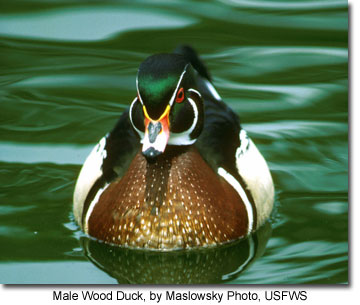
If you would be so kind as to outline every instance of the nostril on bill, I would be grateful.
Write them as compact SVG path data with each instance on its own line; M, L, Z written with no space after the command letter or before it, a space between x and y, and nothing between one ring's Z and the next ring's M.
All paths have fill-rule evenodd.
M160 122L154 122L156 123L150 122L148 126L149 140L150 143L154 143L158 135L161 131L162 130L162 126Z

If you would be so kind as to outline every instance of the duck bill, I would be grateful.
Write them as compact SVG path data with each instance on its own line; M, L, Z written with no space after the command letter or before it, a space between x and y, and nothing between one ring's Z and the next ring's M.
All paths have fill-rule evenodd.
M158 120L152 120L148 115L144 105L145 123L145 133L143 141L142 154L149 160L154 159L160 155L164 152L168 142L170 134L169 122L169 118L170 106L168 106L164 112Z

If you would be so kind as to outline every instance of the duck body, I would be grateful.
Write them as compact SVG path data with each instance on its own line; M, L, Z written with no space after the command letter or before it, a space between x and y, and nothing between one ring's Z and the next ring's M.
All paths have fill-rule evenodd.
M85 233L107 243L136 248L146 248L164 250L199 247L221 244L248 236L265 222L271 213L274 197L273 182L266 162L254 144L241 127L237 116L221 99L215 90L205 67L191 47L180 47L172 54L162 54L151 56L140 65L137 80L137 96L128 110L123 113L112 131L103 138L93 150L83 165L74 191L74 214L76 220Z

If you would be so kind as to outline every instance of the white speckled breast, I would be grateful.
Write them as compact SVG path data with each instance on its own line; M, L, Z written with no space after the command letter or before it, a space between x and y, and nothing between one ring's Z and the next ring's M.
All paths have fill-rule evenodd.
M108 243L140 248L169 249L197 247L224 243L245 236L248 229L248 220L246 210L238 193L221 177L214 173L201 157L195 148L190 148L178 153L170 149L153 163L148 163L141 153L137 154L125 175L112 182L102 193L92 211L87 224L89 235L95 237Z

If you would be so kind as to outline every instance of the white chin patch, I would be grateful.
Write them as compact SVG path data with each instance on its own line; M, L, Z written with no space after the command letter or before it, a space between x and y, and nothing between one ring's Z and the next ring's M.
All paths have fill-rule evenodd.
M142 141L141 140L142 145L143 143L142 152L144 152L152 148L153 149L159 152L164 152L168 141L168 137L166 136L165 132L162 132L158 135L153 143L150 142L148 133L146 132L144 137Z

